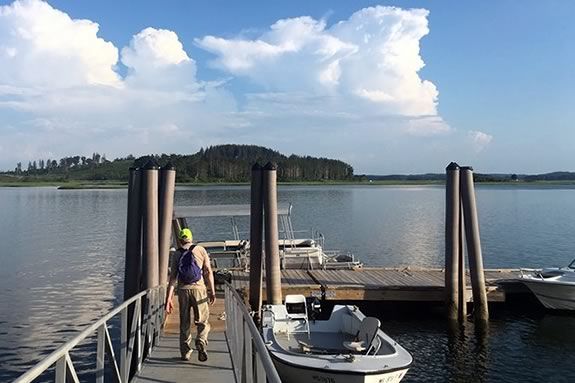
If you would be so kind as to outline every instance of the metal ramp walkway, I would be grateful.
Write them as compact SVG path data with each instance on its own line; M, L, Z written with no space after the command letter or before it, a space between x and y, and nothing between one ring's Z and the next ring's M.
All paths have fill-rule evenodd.
M165 291L163 285L141 292L126 301L76 336L18 378L14 383L32 383L40 376L56 383L81 383L69 351L97 333L94 377L96 383L102 383L112 380L121 383L173 383L190 381L212 383L241 381L248 383L281 383L268 351L241 297L227 282L224 286L224 294L220 293L216 302L210 309L210 323L212 327L207 348L209 359L205 362L197 362L197 353L188 361L181 360L179 349L179 336L177 306L172 314L165 319L164 312ZM108 328L108 322L118 315L121 323L119 344L115 346ZM54 370L52 377L42 375L50 370ZM130 378L131 366L138 372ZM128 324L129 316L133 320ZM127 313L132 307L132 314Z
M179 350L179 334L165 334L161 339L160 344L155 347L153 352L145 361L140 372L131 381L137 383L160 383L193 381L194 382L235 382L231 359L225 332L210 332L208 351L209 359L205 362L198 362L196 350L192 355L192 359L188 361L181 360Z

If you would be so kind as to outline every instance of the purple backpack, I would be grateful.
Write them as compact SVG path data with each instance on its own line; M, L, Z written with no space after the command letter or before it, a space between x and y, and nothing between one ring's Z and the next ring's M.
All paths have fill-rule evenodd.
M191 246L188 250L181 249L183 253L180 258L179 262L178 271L178 280L183 284L190 284L198 282L202 277L202 269L198 265L192 252L195 246Z

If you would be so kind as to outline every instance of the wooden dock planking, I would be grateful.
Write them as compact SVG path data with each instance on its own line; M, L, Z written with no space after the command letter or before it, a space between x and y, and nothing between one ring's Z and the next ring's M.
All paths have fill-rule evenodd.
M309 272L316 281L326 288L335 288L360 286L368 289L385 287L389 288L416 287L414 288L427 287L443 287L443 273L435 271L425 271L421 270L413 271L405 271L397 269L366 269L355 270L318 270Z
M309 272L320 285L324 287L326 300L368 300L375 301L379 300L402 301L443 301L443 282L434 277L435 271L391 269L365 268L357 270L318 270Z
M485 270L485 275L486 283L492 285L498 281L516 279L520 274L520 269L496 269L494 270Z
M281 284L287 286L316 286L318 285L309 274L307 270L281 270ZM231 271L232 277L232 286L237 289L249 288L249 272L243 271L233 270ZM265 272L262 278L265 290Z
M445 275L443 269L405 268L363 268L355 270L282 270L282 294L299 294L322 297L327 300L365 300L376 301L380 300L397 301L444 301L444 281ZM498 281L516 278L518 273L516 269L485 270L485 276L488 300L494 302L501 302L505 300L505 293L496 286ZM232 275L234 288L243 290L247 293L249 289L249 272L233 271ZM467 300L472 303L471 281L467 272Z
M321 290L321 286L313 280L306 270L281 270L282 295L293 294L302 294L306 296L318 295ZM247 297L249 292L249 272L233 270L231 271L232 277L232 285L234 289L242 291ZM266 300L265 272L262 285L263 289L263 299Z

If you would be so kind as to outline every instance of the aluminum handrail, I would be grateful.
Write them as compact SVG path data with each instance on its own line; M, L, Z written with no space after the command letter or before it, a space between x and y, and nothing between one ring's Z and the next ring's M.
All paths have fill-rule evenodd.
M257 328L240 295L235 291L230 283L226 281L225 286L226 324L226 329L236 382L245 383L281 383L281 380L273 363L270 355Z
M141 292L127 300L50 354L44 359L14 381L14 383L30 383L56 363L55 382L66 382L66 375L71 375L74 381L79 382L70 357L69 352L82 341L96 332L98 333L96 357L97 361L96 382L103 382L104 372L105 352L107 353L118 381L128 383L132 353L138 334L137 353L139 370L142 360L142 352L141 348L144 340L140 335L148 339L148 355L157 340L163 315L162 304L157 303L162 297L163 285ZM120 367L114 353L112 342L106 323L121 312L122 316L121 340ZM132 320L132 324L129 334L127 329L128 309L131 304L135 304ZM142 312L141 302L143 297L149 298L146 313ZM141 314L145 314L143 324Z

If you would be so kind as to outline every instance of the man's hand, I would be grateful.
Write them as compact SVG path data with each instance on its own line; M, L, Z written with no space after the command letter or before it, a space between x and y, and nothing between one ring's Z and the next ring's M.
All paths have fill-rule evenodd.
M171 298L167 300L166 305L166 310L167 314L171 314L173 310L173 303Z
M209 300L209 304L212 305L214 304L216 300L216 296L214 292L209 292L208 294Z

